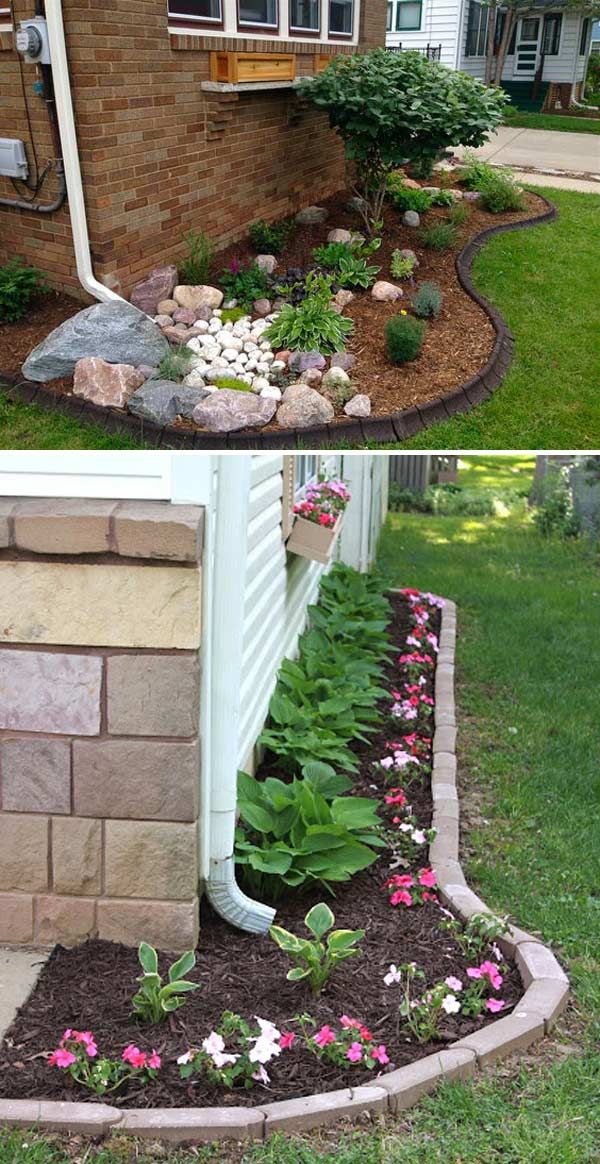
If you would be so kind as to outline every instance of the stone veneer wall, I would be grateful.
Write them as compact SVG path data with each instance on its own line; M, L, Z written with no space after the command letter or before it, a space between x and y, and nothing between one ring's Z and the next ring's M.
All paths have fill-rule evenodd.
M11 944L73 944L92 936L134 944L142 938L176 952L195 945L198 933L197 827L200 765L198 739L202 508L155 502L2 499L0 503L0 942Z

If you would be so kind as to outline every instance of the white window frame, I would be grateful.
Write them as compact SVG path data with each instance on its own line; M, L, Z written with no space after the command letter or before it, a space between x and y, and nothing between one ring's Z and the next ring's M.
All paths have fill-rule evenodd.
M282 469L282 535L285 542L290 536L294 522L293 506L304 496L307 485L317 482L322 467L320 454L308 454L304 455L284 455Z
M168 11L169 19L174 19L180 21L190 21L203 26L212 26L222 29L223 25L223 16L224 0L217 0L219 7L219 15L216 17L207 17L177 12L178 0L167 0L168 4Z
M338 44L352 46L358 44L359 36L361 6L369 0L352 0L352 34L330 32L330 0L319 0L320 31L296 28L291 22L292 12L291 0L278 0L278 25L263 25L244 23L239 19L239 0L221 0L222 21L211 21L204 18L176 14L177 0L164 0L165 5L169 6L169 32L204 37L218 36L236 39L252 40L289 41L299 43L333 45Z
M292 21L293 5L298 0L288 0L289 6L289 31L298 34L318 38L322 32L322 4L317 0L318 24L316 28L304 26Z

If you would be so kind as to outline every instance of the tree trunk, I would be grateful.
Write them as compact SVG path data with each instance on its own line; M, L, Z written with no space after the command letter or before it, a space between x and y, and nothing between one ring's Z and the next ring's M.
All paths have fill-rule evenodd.
M518 17L517 13L513 7L509 7L507 11L504 29L500 45L499 46L496 64L495 78L494 82L496 86L500 85L508 48Z
M497 15L497 5L495 2L490 5L488 12L487 44L486 49L486 59L484 80L486 85L490 85L492 81L492 75L494 60L494 53L495 31Z

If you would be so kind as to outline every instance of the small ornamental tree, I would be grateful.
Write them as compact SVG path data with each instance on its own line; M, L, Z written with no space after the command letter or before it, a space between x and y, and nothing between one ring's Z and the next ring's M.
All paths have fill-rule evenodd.
M370 231L381 219L388 177L395 168L410 161L424 168L431 165L440 151L452 145L479 146L501 122L507 98L503 92L487 88L479 81L428 59L418 52L393 52L377 48L369 53L335 57L323 72L299 83L299 92L328 114L330 123L343 139L347 158L355 163L357 179L356 192L364 201L363 217Z

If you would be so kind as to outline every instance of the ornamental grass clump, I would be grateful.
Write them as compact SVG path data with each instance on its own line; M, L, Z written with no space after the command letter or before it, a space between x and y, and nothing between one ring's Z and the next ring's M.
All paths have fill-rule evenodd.
M181 280L184 284L195 285L204 285L208 283L214 253L214 249L209 239L202 231L197 232L191 231L186 234L185 239L188 255L179 263L179 272Z
M440 251L448 249L453 246L456 242L457 233L455 225L450 222L436 222L424 228L420 233L420 240L422 245L429 249Z
M295 965L287 974L287 980L294 982L307 980L313 994L320 994L337 965L341 962L360 953L356 946L365 936L365 930L332 930L335 923L334 915L326 903L318 903L306 914L305 923L314 940L302 939L281 927L271 926L270 935L281 950L288 954Z
M399 365L417 358L421 350L425 335L426 325L423 321L404 314L398 314L387 321L385 328L385 338L388 357L392 363Z
M137 980L141 987L132 1000L133 1012L143 1020L157 1023L162 1021L171 1013L184 1005L186 993L199 989L198 985L184 978L195 966L196 959L193 951L186 952L168 969L168 983L163 984L163 980L158 971L158 958L156 950L146 942L140 942L138 956L143 973Z

